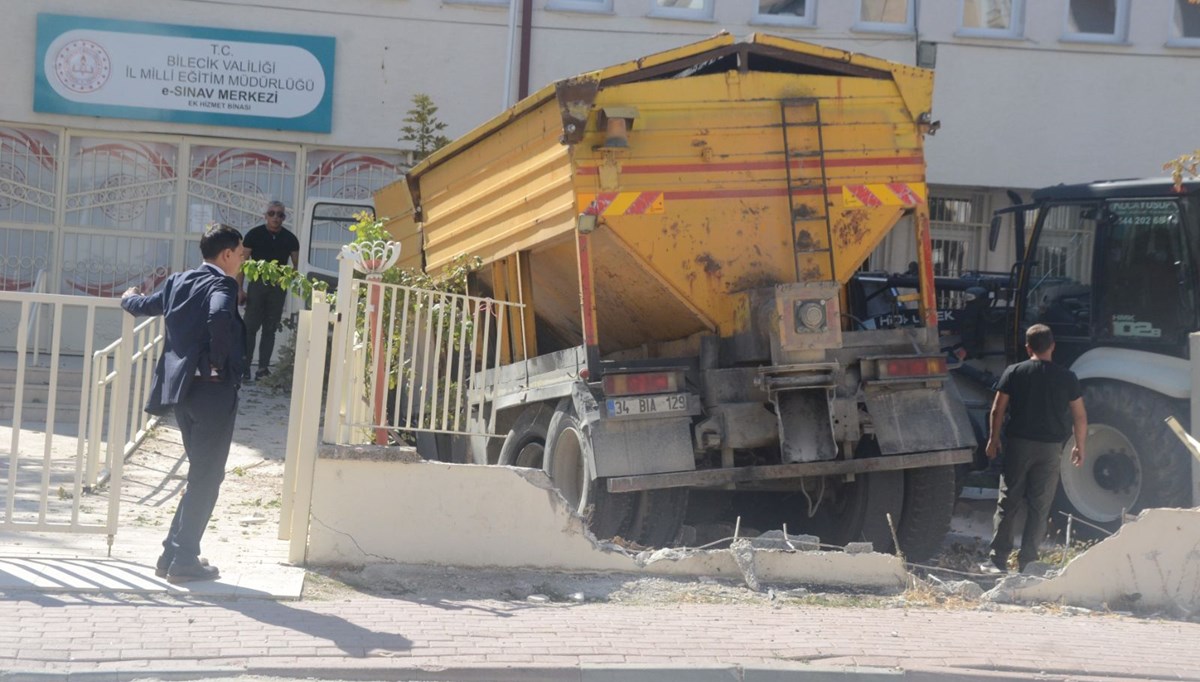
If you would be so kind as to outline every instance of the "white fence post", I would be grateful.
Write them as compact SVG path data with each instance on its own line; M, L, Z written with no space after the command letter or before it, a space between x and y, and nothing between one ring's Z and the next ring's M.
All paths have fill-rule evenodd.
M122 482L124 455L130 421L130 397L132 363L134 351L134 319L132 315L122 314L122 334L115 357L116 367L116 375L113 385L113 418L109 425L109 472L109 504L107 526L110 537L116 534L119 518L120 491Z
M331 355L334 360L331 364L331 368L324 414L324 441L329 442L341 442L340 437L346 378L346 368L343 362L351 345L356 323L354 308L356 289L353 276L354 267L353 260L344 252L338 256L339 269L338 286Z
M1194 438L1200 438L1200 332L1194 332L1189 335L1189 353L1191 369L1190 432ZM1194 455L1191 462L1192 480L1192 506L1200 506L1200 463Z
M300 310L298 316L295 343L292 389L288 422L289 426L285 456L279 530L278 539L287 540L291 537L291 522L294 499L297 458L304 403L309 387L305 385L310 357L312 332L311 323L312 311Z
M289 561L294 564L302 563L306 558L308 534L315 468L319 448L318 427L321 411L320 396L324 375L330 308L323 293L314 291L310 327L309 359L306 364L303 381L298 390L304 395L299 417L300 430L294 454L295 460L295 490L291 518Z

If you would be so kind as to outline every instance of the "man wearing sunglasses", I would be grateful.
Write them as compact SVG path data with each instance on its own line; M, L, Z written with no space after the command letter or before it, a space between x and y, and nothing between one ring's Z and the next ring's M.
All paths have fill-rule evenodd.
M279 328L287 293L285 289L260 281L250 282L245 293L246 355L245 378L250 379L250 362L253 357L256 340L261 328L262 336L258 351L258 364L253 378L257 380L270 374L269 367L274 348L276 332ZM286 264L289 258L293 267L298 267L299 242L297 237L283 225L286 218L286 211L281 201L273 200L268 205L264 215L265 223L251 229L242 241L249 259L272 261L279 264Z

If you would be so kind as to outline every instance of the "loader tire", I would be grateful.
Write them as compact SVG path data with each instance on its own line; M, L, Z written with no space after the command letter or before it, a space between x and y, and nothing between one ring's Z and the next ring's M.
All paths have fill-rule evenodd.
M635 493L615 494L608 492L603 481L596 480L592 444L570 398L563 398L559 402L549 423L543 463L543 468L570 508L584 519L592 533L599 539L608 539L626 533L635 511Z
M904 505L896 529L901 552L906 560L920 562L937 554L949 530L956 497L955 466L940 466L904 470Z
M1053 525L1061 528L1065 521L1058 511L1068 513L1109 530L1115 530L1122 523L1121 512L1136 513L1146 508L1189 506L1191 502L1191 456L1164 421L1171 415L1186 425L1186 415L1161 394L1122 382L1102 381L1085 384L1083 397L1088 416L1088 439L1083 466L1075 467L1070 463L1071 439L1063 446L1060 463L1060 482L1054 504ZM1096 534L1083 524L1074 524L1076 531L1085 537Z

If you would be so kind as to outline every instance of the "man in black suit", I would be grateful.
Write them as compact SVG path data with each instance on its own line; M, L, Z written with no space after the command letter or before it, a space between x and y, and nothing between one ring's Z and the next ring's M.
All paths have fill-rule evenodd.
M133 316L165 316L165 339L145 410L150 414L162 415L174 410L189 464L187 486L175 513L156 566L156 574L172 583L219 578L219 570L200 558L200 541L211 517L225 473L238 404L238 392L245 365L245 327L237 309L239 287L235 278L244 260L241 233L228 225L211 225L199 241L204 263L195 269L171 275L157 292L144 296L135 286L122 295L121 306Z

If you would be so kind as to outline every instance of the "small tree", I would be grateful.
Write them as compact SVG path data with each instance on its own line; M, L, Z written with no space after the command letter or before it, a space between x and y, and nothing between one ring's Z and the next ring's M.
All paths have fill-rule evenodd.
M1181 189L1185 175L1192 177L1197 177L1200 169L1200 148L1189 154L1183 155L1164 164L1163 169L1170 171L1177 191Z
M429 96L419 92L412 97L413 107L407 113L404 119L406 124L401 129L402 133L401 140L415 143L414 160L419 161L450 142L449 138L441 134L448 124L438 120L436 116L438 109Z

